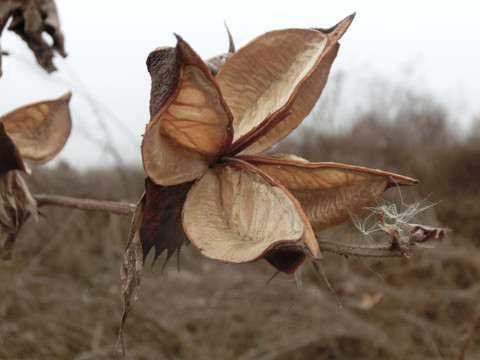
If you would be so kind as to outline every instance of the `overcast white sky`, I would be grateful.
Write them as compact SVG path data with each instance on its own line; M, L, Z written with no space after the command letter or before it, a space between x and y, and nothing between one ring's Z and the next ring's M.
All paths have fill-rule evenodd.
M340 52L332 68L332 74L343 72L352 95L351 103L361 103L367 87L372 85L371 79L379 78L395 84L405 84L418 92L429 93L447 106L464 125L474 116L480 116L480 20L480 5L478 1L342 1L272 0L212 1L96 0L56 0L69 55L66 59L56 58L55 62L60 71L50 75L43 72L35 63L33 56L17 36L4 30L1 40L3 49L12 53L3 59L3 76L0 80L0 115L26 103L57 97L70 90L74 92L71 104L74 126L72 136L59 157L79 166L96 165L121 161L141 164L139 146L144 128L149 119L148 110L150 80L145 64L148 53L157 46L175 46L174 32L181 35L204 59L225 52L229 45L223 22L227 22L238 49L258 35L270 30L294 27L330 27L353 12L358 12L354 22L342 39ZM117 158L112 157L109 147L115 144Z

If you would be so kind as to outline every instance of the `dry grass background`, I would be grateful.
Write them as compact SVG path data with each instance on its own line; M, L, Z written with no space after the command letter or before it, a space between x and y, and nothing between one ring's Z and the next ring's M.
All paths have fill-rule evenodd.
M445 226L451 229L443 243L434 249L418 249L410 259L364 260L325 254L324 270L339 300L306 263L301 272L302 287L298 292L292 276L279 275L266 285L274 271L265 263L226 265L204 258L191 246L182 249L179 273L174 258L161 273L162 258L152 270L146 270L139 298L127 321L126 334L127 359L239 359L243 360L332 359L456 359L473 317L480 312L480 127L473 126L469 136L461 138L455 135L444 111L438 106L423 99L412 98L396 111L363 113L349 132L326 134L306 128L301 141L287 140L276 150L294 153L315 160L344 162L395 171L422 179L420 186L403 190L404 200L426 199L424 203L442 202L424 213L425 224ZM0 263L0 359L110 359L115 346L122 307L119 273L129 222L127 217L59 208L42 208L44 215L37 224L30 220L18 238L13 261ZM64 164L55 169L36 169L28 180L33 192L136 202L142 191L143 171L131 169L102 170L78 173ZM480 329L476 329L470 341L466 359L480 359ZM352 226L348 224L323 235L331 240L345 241Z

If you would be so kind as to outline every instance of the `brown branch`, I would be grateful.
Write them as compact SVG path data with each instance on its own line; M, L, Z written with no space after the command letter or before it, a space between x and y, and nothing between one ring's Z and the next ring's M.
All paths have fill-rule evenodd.
M378 245L359 245L325 241L317 239L320 249L325 252L331 252L344 256L377 258L400 257L409 258L413 251L413 247L418 246L422 246L431 247L440 242L443 238L446 230L441 228L435 228L427 226L415 224L408 224L406 223L401 226L394 224L389 224L384 222L378 224L378 228L384 232L389 237L389 242Z
M383 258L392 257L408 257L408 253L390 244L380 245L354 245L325 241L317 239L320 248L322 252L331 252L339 255L357 257Z
M425 226L410 224L411 229L403 241L399 241L397 231L395 236L391 235L390 227L396 228L390 224L388 229L384 229L386 225L384 223L382 228L391 238L391 242L380 245L358 245L333 242L317 239L321 251L335 253L339 255L354 257L384 258L395 257L404 257L408 258L412 252L411 246L419 244L428 240L442 241L444 233L443 229L430 228ZM101 211L121 215L132 216L135 211L136 205L134 204L103 200L83 199L57 195L33 194L38 206L52 205L91 211Z
M117 202L113 201L100 200L86 199L82 199L64 196L40 194L34 194L33 196L39 207L47 205L73 208L90 211L100 211L120 215L130 216L134 214L136 206L135 204Z

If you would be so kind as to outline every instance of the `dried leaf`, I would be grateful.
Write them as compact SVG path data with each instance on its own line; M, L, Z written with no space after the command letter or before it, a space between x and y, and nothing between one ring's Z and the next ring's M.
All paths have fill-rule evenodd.
M234 117L234 143L227 153L236 153L248 147L243 153L255 154L265 150L290 133L305 117L312 109L319 97L327 80L329 71L338 49L337 41L344 33L353 19L353 15L340 22L335 28L326 31L317 29L292 29L273 31L258 37L232 55L219 72L216 79L222 89L222 93ZM274 130L281 121L281 127Z
M144 167L147 174L155 183L163 185L172 185L196 179L229 145L232 137L231 120L231 115L221 96L213 76L204 63L188 44L179 37L176 49L177 57L173 57L171 51L164 49L158 50L151 54L147 63L152 64L152 59L157 59L156 66L159 66L159 58L168 62L160 66L166 73L166 81L159 83L163 89L159 94L161 100L151 99L151 103L156 110L146 130L142 144L142 154ZM157 76L155 71L152 77L152 89Z
M7 260L11 259L13 246L17 235L23 225L31 214L37 221L37 206L36 202L31 195L26 184L18 171L12 170L0 174L0 256L3 260Z
M9 19L12 15L16 8L17 9L20 5L21 7L22 2L21 0L18 0L14 1L1 1L0 4L0 37L1 35L3 30ZM0 78L2 75L2 56L4 53L1 48L1 43L0 46Z
M3 29L11 16L12 20L8 29L18 34L27 44L34 54L39 65L43 67L48 73L56 70L52 60L54 56L54 51L57 51L61 56L66 57L67 55L64 49L64 37L61 31L56 6L53 0L10 0L0 2L0 36ZM51 46L43 37L43 33L47 33L52 39ZM0 77L1 75L1 53L0 55Z
M120 272L122 287L122 292L124 300L124 304L119 336L117 347L120 345L124 353L123 333L128 313L137 299L143 274L144 260L143 262L142 246L140 241L139 230L141 225L145 193L137 205L132 221L129 234L125 252L124 259Z
M68 104L72 93L68 93L55 100L44 101L24 106L17 109L1 117L0 120L4 125L7 132L19 150L23 159L28 162L44 163L52 159L58 154L65 144L70 134L71 128L71 118Z
M183 223L185 231L191 242L207 257L226 262L237 263L249 262L261 258L277 246L284 245L296 246L315 259L321 256L314 234L297 201L281 186L268 176L249 164L239 160L230 159L225 165L210 169L197 181L188 194L183 213Z
M241 156L240 158L253 164L277 180L289 190L301 204L315 232L337 225L351 219L352 214L359 214L375 203L376 199L390 186L401 185L410 185L417 184L417 180L391 173L355 166L332 163L312 163L296 157L278 156Z
M150 179L145 178L145 191L137 205L130 229L123 263L120 271L124 304L119 337L117 346L124 347L123 340L123 332L128 314L137 298L143 274L145 260L151 248L156 247L152 266L160 254L167 249L167 258L165 262L188 241L185 236L181 222L181 214L186 195L193 183L187 183L175 186L164 187L154 184Z
M0 124L0 174L10 170L19 170L26 171L19 151L10 137L6 132L4 125L1 121Z

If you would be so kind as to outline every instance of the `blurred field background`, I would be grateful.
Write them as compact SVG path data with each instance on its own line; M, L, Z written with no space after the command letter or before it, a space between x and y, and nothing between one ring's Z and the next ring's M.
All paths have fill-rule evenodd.
M300 276L303 285L298 292L292 276L280 275L266 284L275 271L265 262L241 265L226 265L201 257L193 246L184 247L180 255L180 273L174 256L162 273L162 257L151 272L147 264L139 299L127 319L126 334L127 359L237 359L241 360L336 359L457 359L473 318L480 310L480 120L474 120L468 130L459 131L454 114L428 96L393 87L362 110L353 113L346 126L340 126L334 86L310 119L273 151L299 155L314 161L332 161L378 168L421 179L421 184L413 188L402 188L402 200L396 189L389 190L384 197L405 203L438 204L419 215L419 222L450 229L442 244L433 249L417 249L410 259L363 260L346 258L326 253L323 262L326 274L338 297L333 294L307 263L303 266ZM0 263L0 359L110 359L117 339L122 303L119 272L130 221L128 217L58 208L43 208L39 223L29 220L17 240L13 261ZM27 177L32 192L133 202L142 194L143 170L130 168L92 169L85 172L76 171L74 165L62 163L55 168L33 168L33 175ZM360 236L354 238L351 223L320 235L326 239L345 242L349 235L357 242L368 241ZM480 329L475 329L467 350L466 359L480 359Z

